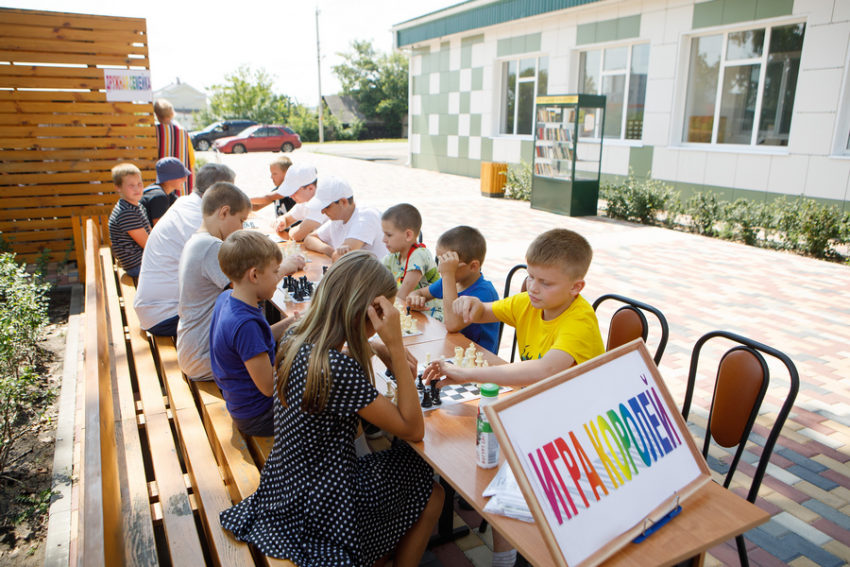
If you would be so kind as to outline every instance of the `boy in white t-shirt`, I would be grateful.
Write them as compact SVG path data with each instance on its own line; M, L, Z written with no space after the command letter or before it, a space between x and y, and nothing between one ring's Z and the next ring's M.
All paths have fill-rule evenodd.
M192 235L183 250L180 260L178 275L179 300L178 305L177 347L178 363L185 375L192 380L212 380L212 375L209 350L210 327L215 303L218 296L231 282L221 269L218 254L224 239L237 230L241 229L252 208L252 203L244 192L231 183L219 182L206 191L202 199L203 222L200 229ZM304 267L304 257L291 255L281 266L281 274L288 275Z
M327 176L318 181L315 199L321 207L321 211L331 220L304 239L304 244L308 249L327 255L334 261L349 251L361 249L372 252L380 261L388 252L383 240L383 234L381 220L381 212L373 208L358 207L355 203L351 186L342 178Z
M314 199L317 188L317 171L314 165L303 164L291 166L282 184L278 187L277 192L284 197L289 197L297 203L283 215L278 217L276 229L279 235L297 241L303 241L305 237L329 220L322 212L320 203ZM299 225L291 226L299 221Z

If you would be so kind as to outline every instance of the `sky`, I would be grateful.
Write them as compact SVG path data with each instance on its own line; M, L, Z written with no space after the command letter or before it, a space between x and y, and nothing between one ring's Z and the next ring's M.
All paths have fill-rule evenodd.
M224 81L224 76L244 64L256 69L263 68L275 78L275 93L289 95L304 104L315 106L318 96L316 33L316 9L318 5L322 71L321 78L323 94L333 94L342 89L331 68L343 60L337 53L349 50L352 40L371 40L377 50L387 52L392 49L392 25L456 3L461 0L277 0L244 0L189 2L177 0L30 0L0 0L4 7L146 18L149 37L149 53L152 83L155 90L174 82L177 78L202 90Z

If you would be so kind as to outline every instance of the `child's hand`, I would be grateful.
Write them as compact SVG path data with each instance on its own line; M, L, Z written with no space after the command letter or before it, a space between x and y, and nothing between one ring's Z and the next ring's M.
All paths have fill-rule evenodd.
M276 218L273 225L276 232L281 236L286 236L288 228L284 214Z
M466 382L460 376L462 369L443 360L433 361L423 372L422 379L424 384L429 385L433 382L436 382L438 388L451 384L462 384Z
M458 254L454 251L448 251L438 257L438 271L444 278L447 273L453 275L458 267L463 264L459 259Z
M396 343L401 344L401 336L400 313L386 297L379 296L374 299L372 304L367 309L367 314L375 331L383 341L385 345L389 346Z
M460 296L452 305L454 313L461 317L464 323L469 323L473 322L483 314L484 310L484 306L479 298L471 296Z
M421 311L425 309L426 299L421 295L415 293L415 292L408 295L406 299L407 306L412 309Z
M295 254L284 259L279 268L279 273L281 276L290 275L295 272L302 270L305 266L306 260L304 256L300 254Z
M334 262L347 253L350 252L350 247L346 245L342 245L335 250L334 251L331 257L332 261Z

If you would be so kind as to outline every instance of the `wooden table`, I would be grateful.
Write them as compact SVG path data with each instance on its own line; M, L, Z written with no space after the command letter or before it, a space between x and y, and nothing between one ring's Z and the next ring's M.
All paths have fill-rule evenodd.
M471 402L443 407L425 412L425 437L423 442L410 444L440 475L526 558L535 566L556 565L536 525L484 512L483 508L487 500L481 495L499 469L480 469L475 462L475 426L477 403ZM630 543L607 561L604 565L668 565L694 558L699 562L703 553L712 547L767 521L769 514L713 482L709 482L682 504L682 513L641 544ZM426 354L453 356L454 345L467 346L469 341L459 334L449 334L443 339L410 345L409 350L420 360L424 360ZM487 351L485 358L491 365L505 363Z

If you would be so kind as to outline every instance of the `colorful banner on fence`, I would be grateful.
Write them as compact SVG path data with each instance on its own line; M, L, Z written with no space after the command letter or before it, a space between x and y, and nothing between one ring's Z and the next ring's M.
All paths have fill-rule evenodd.
M149 70L103 69L107 101L140 102L151 102L153 96Z

